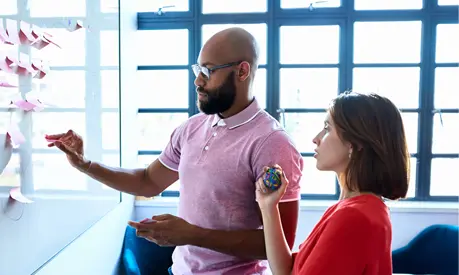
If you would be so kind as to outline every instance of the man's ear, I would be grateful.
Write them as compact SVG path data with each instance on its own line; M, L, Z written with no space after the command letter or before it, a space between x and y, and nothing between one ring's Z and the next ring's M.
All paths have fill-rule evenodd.
M250 76L251 68L250 64L248 62L244 61L238 67L237 77L239 81L244 81Z

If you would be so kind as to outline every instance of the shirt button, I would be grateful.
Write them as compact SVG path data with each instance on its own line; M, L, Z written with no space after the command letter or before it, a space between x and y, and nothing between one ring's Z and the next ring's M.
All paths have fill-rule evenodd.
M208 146L205 146L204 149L205 150L207 151L209 148Z
M216 132L214 133L213 134L214 137L218 135L217 134Z

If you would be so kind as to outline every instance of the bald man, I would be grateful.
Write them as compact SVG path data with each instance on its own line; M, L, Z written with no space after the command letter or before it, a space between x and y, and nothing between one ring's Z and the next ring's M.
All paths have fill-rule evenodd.
M279 206L285 238L290 247L294 245L300 195L300 182L303 166L303 159L280 124L260 107L251 90L258 64L258 49L254 37L245 30L231 27L212 36L201 50L198 62L192 68L196 76L195 83L200 113L190 118L172 132L170 141L157 160L144 169L133 170L107 167L99 163L87 160L84 156L81 137L72 131L47 137L58 140L48 146L56 146L66 153L71 164L91 177L115 189L136 195L151 197L159 194L180 178L180 196L177 216L167 214L155 216L140 222L129 222L137 231L137 235L158 245L150 257L152 262L170 252L160 247L176 246L172 256L172 265L168 272L175 275L192 274L218 275L269 274L265 251L263 227L258 206L255 200L255 182L262 176L264 167L279 164L284 170L290 182ZM163 274L156 270L153 274Z

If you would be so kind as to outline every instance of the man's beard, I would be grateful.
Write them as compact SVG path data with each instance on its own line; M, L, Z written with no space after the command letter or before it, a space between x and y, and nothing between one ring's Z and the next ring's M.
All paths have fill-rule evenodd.
M236 95L236 89L234 81L234 71L228 75L223 84L219 87L215 89L211 90L206 90L201 87L196 88L198 92L208 95L204 101L198 100L198 106L201 111L207 115L216 114L222 113L228 110L234 103Z

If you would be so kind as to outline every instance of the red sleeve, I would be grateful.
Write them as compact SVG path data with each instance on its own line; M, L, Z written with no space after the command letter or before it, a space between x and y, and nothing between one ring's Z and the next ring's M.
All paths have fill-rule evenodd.
M372 254L375 250L375 242L379 242L373 237L380 234L374 234L369 220L364 214L357 210L348 208L337 211L330 219L326 227L319 238L317 243L307 258L306 262L302 263L298 274L309 275L338 274L342 275L355 274L362 274L366 266L374 256Z

